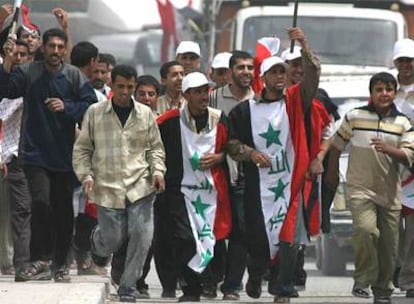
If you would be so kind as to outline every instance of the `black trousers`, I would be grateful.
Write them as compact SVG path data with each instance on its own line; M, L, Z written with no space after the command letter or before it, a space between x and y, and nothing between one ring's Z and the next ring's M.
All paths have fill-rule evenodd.
M70 247L72 239L74 220L74 215L72 202L75 177L72 172L53 172L40 167L26 166L25 171L29 186L30 193L32 198L32 228L31 251L31 261L52 259L54 270L64 266Z
M243 201L244 192L242 188L230 188L230 198L232 214L232 230L228 240L228 244L226 260L225 277L224 282L221 288L223 293L239 291L247 263L247 250L245 240L245 219Z
M28 183L22 167L19 161L16 157L13 157L11 161L7 164L8 170L8 174L6 180L9 192L9 198L11 214L11 221L13 241L14 251L14 255L13 262L16 269L22 266L22 265L30 260L31 217L31 197L29 192Z
M176 255L176 241L174 235L174 223L170 212L170 208L172 204L170 200L167 200L167 195L164 193L158 195L154 205L154 233L153 248L154 260L158 276L164 292L175 292L177 284L177 266L175 262L177 258Z

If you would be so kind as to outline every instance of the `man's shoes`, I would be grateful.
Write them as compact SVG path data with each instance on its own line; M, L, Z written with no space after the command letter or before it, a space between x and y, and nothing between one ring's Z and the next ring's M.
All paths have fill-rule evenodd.
M414 298L414 289L408 289L406 292L406 297L409 298Z
M260 298L262 290L261 281L262 280L252 279L249 276L249 278L246 285L245 290L248 296L255 299Z
M143 299L150 299L150 295L148 289L149 288L138 288L138 290L139 296L136 298Z
M15 275L15 268L12 266L8 267L1 267L0 270L1 274L4 275Z
M232 292L228 292L224 293L222 300L223 298L223 300L232 301L236 301L240 300L240 296L238 292L234 291Z
M388 296L374 296L374 304L391 304L391 298Z
M192 295L184 295L186 294L183 295L178 298L178 302L200 302L200 296Z
M52 275L50 267L51 266L47 263L39 261L37 261L29 264L17 270L15 274L15 282L21 282L33 280L50 280L52 279Z
M352 290L352 294L356 297L363 298L369 298L370 296L370 292L368 287L365 288L354 285Z
M202 287L202 289L201 296L205 298L212 299L217 297L217 286L213 284L207 284Z
M171 299L176 298L176 294L175 290L171 291L164 290L163 292L162 290L161 298L169 298Z
M94 264L99 267L104 267L109 263L110 259L110 257L103 257L96 255L93 253L91 253L91 257L92 259Z
M54 272L54 281L57 283L68 283L72 280L71 279L67 271L65 270L68 269L64 266L62 266Z

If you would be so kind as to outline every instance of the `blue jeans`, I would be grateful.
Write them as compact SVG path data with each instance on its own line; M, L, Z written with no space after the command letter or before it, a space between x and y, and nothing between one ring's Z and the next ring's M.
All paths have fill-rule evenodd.
M127 239L128 241L127 251L124 270L120 280L118 294L127 294L136 292L136 281L140 278L148 251L151 245L153 234L153 202L156 194L152 194L133 203L127 203L125 209L114 209L98 206L98 225L92 236L93 247L93 253L102 257L107 257L118 250Z

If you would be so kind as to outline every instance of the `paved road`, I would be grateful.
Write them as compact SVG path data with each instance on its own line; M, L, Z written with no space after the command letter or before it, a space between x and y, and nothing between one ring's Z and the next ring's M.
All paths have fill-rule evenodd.
M114 304L121 303L111 299L110 295L116 292L110 283L108 278L95 276L78 276L73 271L72 283L67 284L63 283L43 282L36 282L14 283L12 276L0 276L0 304ZM305 267L308 271L308 279L306 291L300 291L300 297L296 299L292 299L291 303L340 303L344 304L359 303L372 303L373 299L361 299L353 297L350 293L353 283L351 275L352 273L351 265L349 265L347 276L341 277L330 277L322 276L320 272L316 270L313 262L306 262ZM160 298L161 288L153 266L147 281L150 286L151 299L147 300L141 300L137 303L176 303L176 300L165 300ZM262 297L257 300L249 298L243 291L239 303L273 303L273 297L264 292ZM393 304L414 304L413 299L408 299L397 289L393 299ZM221 293L217 299L202 299L202 303L231 303L231 301L221 301ZM266 290L266 286L263 286L263 290Z

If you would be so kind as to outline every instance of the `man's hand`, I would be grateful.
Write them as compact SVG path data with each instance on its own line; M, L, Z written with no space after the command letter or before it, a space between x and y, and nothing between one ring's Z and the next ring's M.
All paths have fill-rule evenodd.
M314 158L311 163L306 173L306 177L312 179L312 180L316 178L316 177L324 172L324 170L323 165L321 160L317 158Z
M380 138L375 138L371 139L371 145L373 145L375 150L378 152L382 152L383 153L388 154L389 151L391 147L390 145L386 143Z
M209 153L200 158L199 167L202 170L206 170L211 168L216 165L220 164L224 159L224 153Z
M6 163L1 163L0 166L0 170L3 171L3 178L7 178L8 174L8 168Z
M154 187L157 191L159 193L164 191L165 189L165 181L163 177L163 176L158 175L154 175L152 181L152 183Z
M293 27L295 28L289 28L288 31L289 38L292 40L296 40L301 44L302 48L306 48L308 45L307 39L302 29L298 27Z
M94 184L93 180L87 180L83 182L83 188L86 195L88 195L92 192Z
M252 152L250 156L253 163L256 164L257 167L262 168L266 168L271 167L271 161L269 157L265 154L256 150Z
M45 100L45 103L48 109L52 112L63 112L65 108L64 107L64 103L61 99L57 98L49 98Z
M54 8L52 11L52 12L55 16L59 24L64 30L68 29L69 25L68 16L67 12L61 8Z

